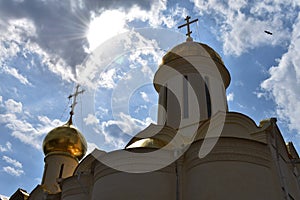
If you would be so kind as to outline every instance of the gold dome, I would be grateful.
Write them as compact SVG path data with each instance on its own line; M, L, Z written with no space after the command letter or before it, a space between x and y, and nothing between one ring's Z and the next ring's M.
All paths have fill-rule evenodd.
M159 149L162 148L168 144L174 138L177 133L177 131L171 127L164 125L165 126L160 125L150 124L149 126L140 132L131 139L126 146L125 149L140 148L144 147L147 148Z
M81 133L72 125L72 121L70 119L67 123L52 130L47 134L43 142L43 150L45 155L48 155L49 153L56 152L63 152L68 153L75 157L79 160L85 155L87 148L87 144L85 139Z
M165 146L167 144L163 141L155 138L146 138L138 140L126 147L126 149L135 148L139 148L143 147L148 148L155 148L159 149Z

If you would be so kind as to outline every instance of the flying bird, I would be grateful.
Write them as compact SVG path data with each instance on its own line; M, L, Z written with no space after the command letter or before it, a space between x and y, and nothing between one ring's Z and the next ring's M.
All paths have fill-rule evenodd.
M272 35L272 32L270 32L266 30L264 32L270 35Z

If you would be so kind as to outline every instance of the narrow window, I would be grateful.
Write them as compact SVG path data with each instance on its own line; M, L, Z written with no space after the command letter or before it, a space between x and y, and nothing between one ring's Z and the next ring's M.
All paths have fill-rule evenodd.
M188 118L189 116L189 111L188 96L188 77L186 74L183 79L183 118Z
M168 92L167 83L164 87L163 85L163 106L165 110L165 114L164 112L165 118L165 124L167 124L168 116Z
M167 86L168 85L164 86L164 100L163 105L165 109L166 113L167 111L168 104L167 106L168 98L168 90Z
M205 77L205 93L206 97L207 113L208 117L211 117L211 111L212 113L211 106L211 99L209 89L209 81L208 77Z
M62 164L60 168L59 177L59 178L63 178L62 177L64 166L64 164Z
M289 195L290 200L295 200L293 196L290 194Z
M289 194L289 196L290 200L295 200L291 194Z

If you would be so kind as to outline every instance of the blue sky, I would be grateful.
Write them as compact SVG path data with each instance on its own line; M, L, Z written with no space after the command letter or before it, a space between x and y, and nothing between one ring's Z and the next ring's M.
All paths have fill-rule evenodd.
M208 44L221 55L231 75L232 80L227 92L227 96L230 110L240 112L250 116L258 125L260 120L277 116L279 125L286 141L293 141L300 152L300 125L298 121L300 113L300 36L300 2L288 0L256 1L231 0L227 1L203 0L177 1L173 0L167 1L98 1L16 0L8 1L0 0L0 170L0 194L10 196L19 186L30 192L41 180L44 165L41 145L44 137L51 129L64 123L68 118L70 102L67 97L74 92L75 82L82 84L87 91L79 97L75 113L75 124L86 137L90 152L94 147L107 151L122 148L131 137L151 123L155 123L158 98L151 83L161 57L171 47L184 41L185 29L178 30L177 26L183 23L187 14L200 20L191 26L194 40ZM265 34L265 30L271 31L273 35ZM92 57L96 53L98 58Z

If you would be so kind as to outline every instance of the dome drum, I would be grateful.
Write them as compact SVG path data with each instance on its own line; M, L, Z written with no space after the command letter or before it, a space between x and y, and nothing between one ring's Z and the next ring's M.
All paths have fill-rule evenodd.
M229 85L230 81L230 75L218 53L213 50L213 49L206 44L188 41L176 46L172 49L163 57L162 62L158 70L155 75L154 80L154 84L156 91L160 91L160 86L171 77L174 77L174 74L177 72L182 75L192 73L204 73L200 75L209 74L215 74L216 72L212 65L217 66L217 69L220 74L225 87L226 89ZM177 71L170 70L166 66L170 67ZM201 64L201 66L197 65Z

